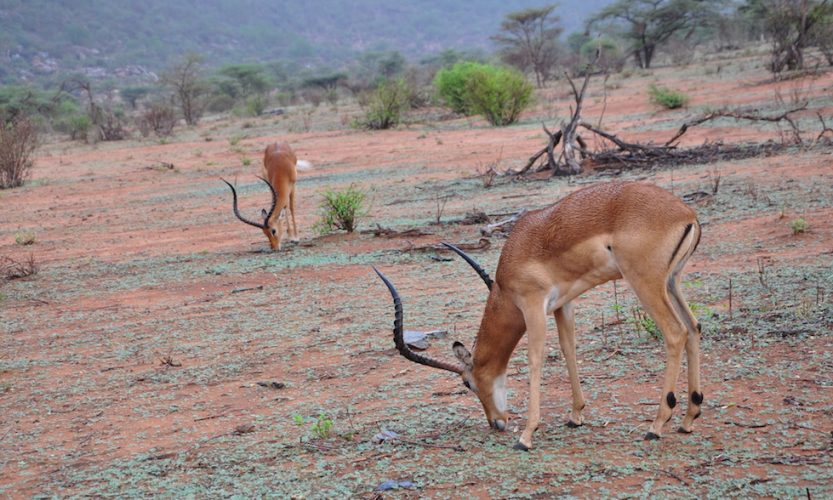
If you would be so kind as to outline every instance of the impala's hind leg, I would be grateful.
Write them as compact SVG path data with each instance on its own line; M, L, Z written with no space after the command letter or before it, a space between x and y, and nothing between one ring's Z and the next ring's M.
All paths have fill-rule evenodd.
M295 191L294 186L290 192L289 201L289 210L292 221L292 231L290 237L290 241L297 244L300 240L298 234L297 226L295 216ZM289 221L287 217L287 230L289 233Z
M661 331L665 340L667 358L659 409L656 417L644 439L658 439L661 435L663 426L671 417L676 404L675 387L680 370L682 354L686 344L687 330L675 310L675 305L667 292L667 277L647 269L622 269L622 273L633 289L645 309L653 319Z
M678 431L684 433L690 433L695 419L700 416L703 399L700 377L700 340L701 336L700 325L692 313L681 293L679 284L678 273L676 272L669 278L668 291L678 314L685 325L687 332L686 343L685 347L687 359L688 393L689 394L686 415ZM682 268L682 262L679 267Z
M564 356L570 380L572 397L572 410L566 426L573 427L577 427L583 424L582 411L586 405L581 388L577 369L575 335L575 320L572 304L568 302L554 312L559 338L559 343Z

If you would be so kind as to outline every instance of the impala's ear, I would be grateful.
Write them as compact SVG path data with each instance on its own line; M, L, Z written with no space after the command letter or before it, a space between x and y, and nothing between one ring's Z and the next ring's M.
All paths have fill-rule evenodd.
M463 363L466 368L472 368L472 355L468 350L461 342L455 341L452 347L454 353L458 360Z

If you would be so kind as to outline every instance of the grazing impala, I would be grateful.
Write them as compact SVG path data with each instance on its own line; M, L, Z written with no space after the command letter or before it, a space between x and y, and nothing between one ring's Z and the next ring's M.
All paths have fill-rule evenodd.
M295 186L297 175L297 170L305 170L310 168L310 163L303 161L298 161L294 152L287 143L272 143L265 150L263 164L263 174L261 178L269 187L272 194L272 205L269 211L262 210L263 223L253 222L243 217L238 210L236 191L231 184L223 180L232 190L233 198L233 210L238 219L245 223L261 229L269 240L271 249L280 251L282 234L280 221L284 218L287 205L292 220L291 227L287 217L286 223L290 241L295 242L299 241L295 216Z
M518 220L502 251L494 280L472 259L454 246L445 244L468 262L486 283L490 291L472 355L460 342L454 342L453 351L461 364L440 361L413 352L403 340L403 314L400 298L392 283L377 270L393 297L395 308L394 339L398 352L411 361L460 374L466 387L479 397L490 426L501 431L507 429L506 374L508 361L524 332L528 333L529 393L528 421L515 448L528 450L540 419L540 383L545 351L546 314L554 315L572 389L572 410L567 425L573 427L582 425L582 411L585 405L576 366L575 327L572 301L586 291L610 280L624 278L664 334L667 359L659 410L644 439L658 439L676 404L675 387L680 369L683 349L687 354L689 406L679 432L690 433L703 401L700 385L699 360L700 326L680 293L679 274L699 243L701 231L695 212L674 195L654 185L616 182L596 185L576 191L550 207L530 212Z

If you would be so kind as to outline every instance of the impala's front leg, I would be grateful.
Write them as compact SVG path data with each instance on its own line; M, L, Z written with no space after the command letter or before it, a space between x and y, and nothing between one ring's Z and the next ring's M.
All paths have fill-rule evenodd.
M532 447L532 435L539 425L540 419L540 387L546 340L546 321L543 307L540 302L535 305L524 310L524 316L527 330L528 340L529 392L528 420L525 428L518 442L514 447L526 451Z
M572 304L568 302L554 312L554 316L556 321L559 337L560 346L565 359L571 385L572 401L572 410L567 425L569 427L578 427L583 424L582 411L585 406L585 402L581 388L577 370L575 335L575 322Z

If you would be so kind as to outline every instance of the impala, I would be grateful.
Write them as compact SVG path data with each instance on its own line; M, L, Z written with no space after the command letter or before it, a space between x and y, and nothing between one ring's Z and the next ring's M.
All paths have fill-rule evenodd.
M576 366L575 325L572 301L586 291L610 280L624 278L663 333L667 357L659 410L644 439L658 439L676 404L675 389L684 349L687 357L689 399L686 414L678 432L690 433L703 401L699 360L700 326L680 292L679 274L699 243L701 229L694 211L666 190L650 184L616 182L596 185L576 191L549 207L529 212L518 220L501 253L494 282L473 259L452 245L444 244L470 263L490 289L472 354L461 342L454 342L452 349L459 363L440 361L414 352L404 343L402 303L394 286L380 271L376 271L391 293L395 307L394 340L399 353L413 362L459 374L467 388L478 396L491 427L501 431L507 429L506 376L508 362L524 331L528 333L529 395L528 420L515 448L529 451L540 417L540 381L545 352L546 314L554 315L571 385L572 409L567 425L574 428L583 424L582 411L585 405Z
M285 218L285 210L288 206L291 218L291 227L287 217L287 232L292 242L299 242L295 214L295 186L298 170L305 170L310 168L310 163L303 161L299 161L290 146L286 143L272 143L265 149L263 163L263 174L261 178L269 187L272 194L272 204L269 211L262 210L263 223L258 223L247 219L240 214L237 203L237 194L235 189L228 181L223 180L231 189L233 197L233 210L236 217L245 223L261 229L268 238L272 250L280 250L282 234L280 221Z

